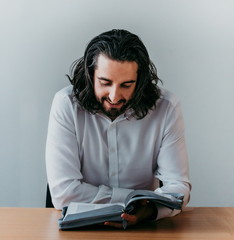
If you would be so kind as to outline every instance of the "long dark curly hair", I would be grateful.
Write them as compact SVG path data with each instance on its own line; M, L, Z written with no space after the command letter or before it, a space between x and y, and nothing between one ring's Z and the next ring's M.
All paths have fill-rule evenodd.
M73 86L73 92L81 107L92 113L95 113L100 110L100 103L98 102L94 93L94 87L93 78L98 56L102 54L113 60L120 61L135 61L138 65L138 69L136 87L134 95L130 101L128 107L134 109L134 117L138 119L142 119L148 114L149 110L156 106L156 102L160 96L160 90L157 84L160 80L157 75L156 67L150 59L146 48L140 38L136 35L126 30L113 29L113 30L105 32L93 38L87 46L83 57L75 61L71 67L71 74L67 76Z

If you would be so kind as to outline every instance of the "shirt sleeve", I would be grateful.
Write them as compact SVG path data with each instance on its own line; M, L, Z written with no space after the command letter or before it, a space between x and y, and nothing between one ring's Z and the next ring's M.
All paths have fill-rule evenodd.
M189 200L190 192L191 188L191 184L189 180L188 157L185 141L184 132L184 124L181 108L179 101L175 106L169 106L167 110L167 116L165 125L164 134L157 161L158 166L154 176L163 183L162 187L155 190L156 193L184 193L184 200L182 209L186 206ZM163 207L158 207L158 215L157 219L174 216L181 211L175 210L171 210L167 208Z
M47 138L46 147L46 159L47 177L51 193L53 203L56 209L61 209L69 204L71 201L97 203L123 202L126 196L132 191L131 189L117 188L113 189L105 185L95 186L85 182L83 180L79 155L79 146L75 130L74 111L72 101L67 95L64 95L59 92L55 96L52 105L50 113Z

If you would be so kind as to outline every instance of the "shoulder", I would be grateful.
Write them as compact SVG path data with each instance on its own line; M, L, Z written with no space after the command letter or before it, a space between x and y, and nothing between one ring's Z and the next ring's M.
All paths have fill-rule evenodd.
M71 98L73 89L72 86L73 85L68 85L70 86L67 86L57 92L55 95L56 98L61 98L61 99L69 97L67 98Z
M175 94L168 90L164 88L160 88L161 92L160 98L157 100L154 110L153 108L151 112L154 116L155 113L157 116L165 116L173 112L179 112L180 110L180 102L178 98Z
M51 110L51 114L57 117L64 118L71 117L76 113L79 111L80 112L82 108L80 106L73 93L73 87L74 86L70 85L58 91L55 95L52 103Z
M67 86L57 92L54 97L54 102L60 104L60 106L63 106L64 104L75 105L78 107L79 105L77 100L75 96L74 95L73 91L73 87L74 86L71 85Z
M168 90L164 88L160 88L161 92L161 97L160 95L159 104L160 102L162 103L166 103L173 107L175 107L177 104L178 106L179 100L175 94Z

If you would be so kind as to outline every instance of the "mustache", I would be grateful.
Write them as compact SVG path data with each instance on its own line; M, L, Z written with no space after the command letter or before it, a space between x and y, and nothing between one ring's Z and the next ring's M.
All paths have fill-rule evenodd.
M114 103L107 97L103 97L102 100L102 102L106 100L107 101L110 103ZM122 99L117 102L113 104L126 103L126 100L124 99Z

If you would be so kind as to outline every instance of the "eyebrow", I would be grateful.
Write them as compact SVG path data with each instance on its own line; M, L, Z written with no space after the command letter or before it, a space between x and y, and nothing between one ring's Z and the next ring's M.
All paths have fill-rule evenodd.
M112 82L113 81L109 79L104 77L98 77L99 80L102 81ZM137 81L135 80L127 80L129 81L125 81L122 83L120 84L130 83L134 83Z

